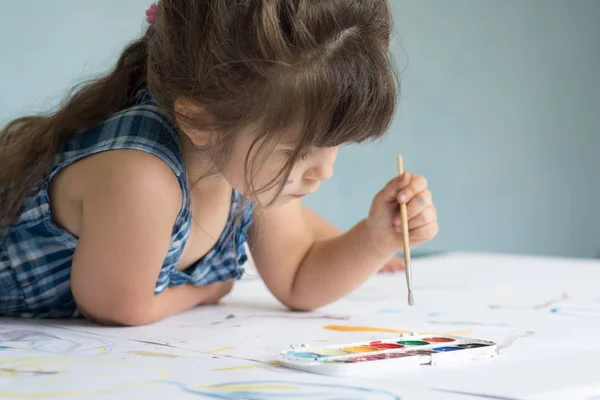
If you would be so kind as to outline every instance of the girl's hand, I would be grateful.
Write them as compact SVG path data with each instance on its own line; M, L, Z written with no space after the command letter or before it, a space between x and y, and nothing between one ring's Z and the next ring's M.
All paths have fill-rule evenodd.
M404 260L397 256L395 256L378 272L383 273L393 273L406 270L405 269L405 264Z
M400 203L407 204L407 212L410 244L411 248L424 243L434 238L439 230L436 210L425 178L419 175L413 175L408 171L400 176L393 179L375 196L366 222L372 242L380 251L392 254L403 250L402 226L400 215Z

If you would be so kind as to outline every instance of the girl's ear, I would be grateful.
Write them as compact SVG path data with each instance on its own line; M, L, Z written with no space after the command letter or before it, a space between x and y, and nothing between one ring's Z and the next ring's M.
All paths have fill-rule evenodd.
M176 121L181 130L186 134L194 146L199 147L203 147L213 143L215 134L210 128L212 125L212 117L208 111L201 105L187 98L180 98L176 100L174 108Z

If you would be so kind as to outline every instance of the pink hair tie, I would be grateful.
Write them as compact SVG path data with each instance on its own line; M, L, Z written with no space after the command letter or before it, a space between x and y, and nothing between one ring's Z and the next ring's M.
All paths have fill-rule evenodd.
M155 23L157 14L157 5L158 4L154 3L146 10L146 20L148 24L153 25Z

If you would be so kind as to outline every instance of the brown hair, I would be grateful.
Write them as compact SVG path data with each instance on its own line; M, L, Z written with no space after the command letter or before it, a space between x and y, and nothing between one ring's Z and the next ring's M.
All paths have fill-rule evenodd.
M147 86L158 104L172 118L217 133L218 139L208 150L214 155L213 160L226 160L235 134L243 127L256 122L260 127L253 145L263 155L272 149L282 129L299 122L302 130L295 148L281 172L268 186L281 188L302 152L311 147L327 147L379 138L386 132L395 110L397 87L388 47L392 30L390 10L386 0L241 0L233 2L220 0L159 0L156 20L142 38L130 44L122 54L116 66L108 75L83 86L56 112L47 116L27 116L9 123L0 133L0 227L16 219L22 204L48 172L62 143L80 131L131 105L138 90ZM174 102L182 97L202 106L209 118L202 116L176 115ZM254 188L251 177L260 167L260 162L246 158L246 183L253 194L266 188Z

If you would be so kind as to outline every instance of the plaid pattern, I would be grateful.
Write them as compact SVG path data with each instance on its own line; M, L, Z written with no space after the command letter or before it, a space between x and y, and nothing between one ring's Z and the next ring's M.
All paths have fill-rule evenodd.
M48 194L48 185L53 176L67 166L83 158L105 151L117 149L136 149L155 155L168 164L177 177L183 194L183 202L174 226L170 247L160 272L154 291L157 295L168 287L188 284L201 285L241 278L243 271L241 267L247 260L245 244L247 240L247 230L252 221L252 204L243 208L241 194L233 192L230 216L225 229L217 243L204 258L185 271L176 270L176 266L189 235L191 218L187 201L189 189L185 165L182 160L177 131L168 118L161 113L147 91L141 91L136 105L112 116L96 126L81 133L64 145L49 175L39 186L35 194L25 201L20 218L10 226L0 230L0 315L9 316L61 318L79 316L70 287L71 263L78 239L53 223ZM242 213L239 223L234 223L238 212Z

